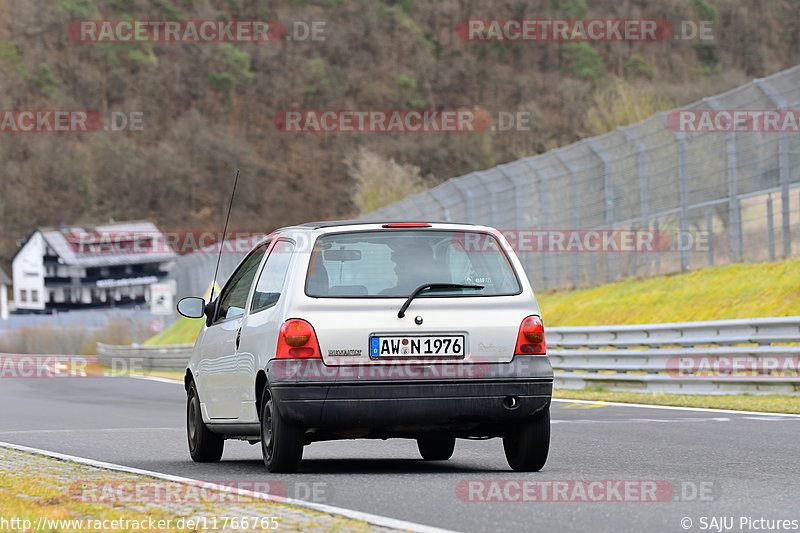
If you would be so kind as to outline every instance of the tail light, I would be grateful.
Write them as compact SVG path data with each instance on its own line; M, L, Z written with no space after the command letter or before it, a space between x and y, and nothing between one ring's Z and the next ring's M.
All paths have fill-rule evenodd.
M516 343L515 355L546 355L546 342L543 322L539 316L532 315L525 318L522 322L520 326Z
M276 358L304 358L321 357L321 353L315 331L309 322L301 319L290 319L283 324L279 332L276 353Z
M382 225L382 228L408 228L427 227L431 227L431 224L425 223L387 223Z

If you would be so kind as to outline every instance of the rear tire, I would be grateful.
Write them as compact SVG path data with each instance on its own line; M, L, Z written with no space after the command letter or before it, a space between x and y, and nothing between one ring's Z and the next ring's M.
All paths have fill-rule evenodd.
M193 461L203 463L216 462L220 461L224 448L224 438L210 431L203 421L201 412L200 403L195 384L192 381L187 394L187 433L189 449Z
M283 418L275 405L268 385L262 393L261 410L261 443L264 462L268 470L273 473L290 473L296 471L302 459L305 432L304 428L292 425Z
M549 408L535 418L527 420L522 423L503 439L504 450L508 464L514 471L527 472L533 472L541 470L545 464L548 456L550 439L550 415Z
M454 437L436 437L426 436L417 439L417 443L420 454L424 460L447 460L451 458L453 454L456 440Z

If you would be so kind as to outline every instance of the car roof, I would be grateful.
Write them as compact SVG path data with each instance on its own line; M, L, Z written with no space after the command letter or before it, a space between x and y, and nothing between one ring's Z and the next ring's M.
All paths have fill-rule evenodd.
M337 220L310 222L289 226L282 227L275 230L258 242L257 247L267 242L276 235L281 235L290 236L294 233L299 233L340 227L394 224L427 224L439 226L461 226L473 228L479 231L492 231L493 228L477 224L463 222L441 221L434 221L414 219L396 220L375 220L353 219L344 219L342 220ZM416 230L425 231L421 227Z
M292 228L315 229L320 229L324 228L357 225L393 224L407 224L411 223L426 224L444 224L453 225L476 226L475 224L461 222L443 221L417 220L374 220L352 219L350 220L338 220L309 222L290 227ZM281 229L289 229L289 227Z

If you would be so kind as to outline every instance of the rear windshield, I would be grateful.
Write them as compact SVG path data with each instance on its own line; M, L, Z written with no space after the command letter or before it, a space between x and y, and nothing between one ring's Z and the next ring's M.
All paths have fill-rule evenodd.
M315 297L407 297L419 286L428 283L452 283L474 285L482 285L483 289L437 289L424 292L421 297L442 295L487 296L511 295L521 293L519 281L507 256L494 235L478 232L427 230L391 230L387 231L369 231L329 234L318 239L311 257L306 284L306 294Z

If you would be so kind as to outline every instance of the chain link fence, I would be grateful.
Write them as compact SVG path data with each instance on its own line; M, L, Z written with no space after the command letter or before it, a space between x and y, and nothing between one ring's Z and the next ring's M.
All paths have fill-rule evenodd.
M421 219L486 224L511 233L529 232L567 235L594 231L647 232L661 239L659 247L639 247L634 251L614 251L613 246L593 250L547 246L515 246L533 284L539 290L592 286L634 276L665 274L740 261L767 261L798 254L800 230L800 133L790 128L768 131L751 128L697 133L670 126L674 113L660 113L646 120L542 154L461 176L372 212L363 218L371 220ZM800 65L682 108L687 111L723 112L728 110L795 111L800 107Z

